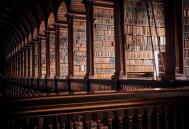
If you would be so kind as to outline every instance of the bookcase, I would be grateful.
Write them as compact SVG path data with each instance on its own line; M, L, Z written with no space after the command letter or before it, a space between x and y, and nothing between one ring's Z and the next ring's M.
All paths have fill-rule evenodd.
M59 41L60 57L60 77L62 78L66 78L68 74L68 35L67 31L68 32L66 27L62 28L60 28L59 39L60 37Z
M85 64L87 64L86 60L87 62L86 51L86 20L82 20L74 19L74 25L73 25L74 30L73 34L74 32L73 41L73 48L74 46L73 52L74 68L74 76L78 78L82 78L86 75L87 65Z
M114 19L113 8L109 8L105 7L94 6L94 48L94 78L101 79L111 79L111 76L114 74L115 70L115 51L114 32Z
M50 78L54 78L56 74L55 63L56 59L55 61L55 34L53 32L49 32L49 50L50 64Z
M126 52L125 61L126 59L126 65L127 77L133 79L140 79L138 78L147 79L151 79L159 77L164 73L164 63L162 55L165 55L165 47L166 43L165 32L165 20L164 5L164 1L162 0L154 0L146 5L146 1L142 0L125 0L124 9L125 10L124 17L125 46Z
M42 78L46 77L46 40L42 39L41 40L41 70Z
M189 77L189 1L185 0L184 0L183 5L183 31L184 35L183 33L184 37L184 67L185 75L188 79Z
M34 46L34 50L35 64L35 77L38 77L38 45L37 42Z

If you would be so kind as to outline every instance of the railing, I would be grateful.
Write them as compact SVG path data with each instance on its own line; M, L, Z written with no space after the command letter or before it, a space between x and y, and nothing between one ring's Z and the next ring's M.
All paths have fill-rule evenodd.
M8 121L7 126L3 126L7 129L188 129L188 125L187 120L189 113L188 114L189 100L189 89L185 88L186 89L167 89L163 90L141 91L130 92L124 93L119 92L114 93L71 95L58 96L23 98L12 99L8 99L2 104L7 110L6 117Z
M64 94L62 95L71 94L77 94L98 93L103 93L121 91L127 92L130 91L140 91L144 90L144 91L148 90L152 90L161 88L174 88L178 87L189 86L189 81L171 81L173 80L168 81L164 81L158 80L159 81L151 80L121 80L117 81L111 80L89 79L91 80L83 79L51 79L31 78L6 78L6 84L8 88L7 93L8 95L13 96L32 96L36 95L39 96L47 94Z

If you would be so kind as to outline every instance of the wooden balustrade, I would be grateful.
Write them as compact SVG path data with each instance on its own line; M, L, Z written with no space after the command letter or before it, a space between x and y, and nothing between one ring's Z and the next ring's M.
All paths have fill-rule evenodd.
M62 79L32 78L6 78L5 84L9 86L9 94L15 94L20 95L24 94L24 96L33 96L31 93L34 93L34 95L38 95L38 96L47 94L51 95L52 94L60 94L64 95L69 94L77 94L98 93L106 93L111 92L111 93L119 91L125 92L134 91L145 91L149 90L150 91L155 90L166 89L166 88L170 89L180 87L186 87L189 85L189 81L181 81L177 80L171 81L173 80L167 81L162 80L157 81L151 80L121 80L117 81L111 80L89 79ZM28 92L31 94L27 94L24 89L29 89L33 91L32 92ZM44 93L42 94L35 94L36 93L32 90L39 92L37 93ZM10 93L11 92L18 92L16 93ZM23 90L18 90L18 89L22 89ZM25 93L20 93L23 92Z
M86 95L76 95L54 96L44 97L24 98L10 99L6 100L3 105L7 110L8 121L8 125L7 129L187 129L188 127L187 123L189 102L189 90L176 89L178 90L147 91L146 92L142 91L138 92L120 93L92 94Z

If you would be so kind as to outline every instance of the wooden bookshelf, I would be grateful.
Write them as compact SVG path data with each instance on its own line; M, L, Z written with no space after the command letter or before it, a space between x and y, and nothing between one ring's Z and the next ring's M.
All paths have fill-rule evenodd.
M55 34L52 32L50 32L49 35L49 50L50 64L50 78L54 78L56 73L55 64L55 60L56 62L55 57Z
M41 70L42 78L46 77L46 40L41 39Z
M35 44L34 46L34 50L35 64L35 77L38 77L38 44Z
M185 0L184 0L183 7L183 31L184 35L183 33L184 37L184 70L186 78L189 78L189 1Z
M113 8L109 8L101 7L94 6L94 20L95 18L94 25L94 78L101 79L110 79L114 73L115 71L115 50L114 31L114 19Z
M162 57L163 53L165 53L166 38L165 37L165 30L164 5L163 1L157 0L153 0L152 2L148 3L149 8L147 8L146 3L146 1L140 0L125 0L125 17L124 15L125 28L124 26L125 31L126 61L126 65L127 77L132 79L133 78L142 78L142 79L146 78L152 79L156 77L160 77L163 73L164 71L163 67L164 63ZM152 9L153 6L153 11Z
M63 78L67 77L68 73L68 37L67 28L60 28L59 39L60 37L59 41L60 55L60 77Z
M74 76L78 78L82 78L86 75L87 65L85 64L87 64L86 60L87 62L86 51L86 20L78 20L74 19L74 46L73 44L74 48L73 53L74 59L73 57L74 61Z

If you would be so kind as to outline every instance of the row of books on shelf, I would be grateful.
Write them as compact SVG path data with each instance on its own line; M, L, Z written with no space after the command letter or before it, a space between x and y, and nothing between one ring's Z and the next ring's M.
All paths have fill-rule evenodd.
M147 7L146 6L146 2L142 0L138 0L136 1L126 1L126 5L125 3L127 9L133 10L134 13L134 11L139 13L141 12L144 12L145 11ZM157 1L152 1L154 10L164 10L164 5L165 3ZM149 8L150 9L152 10L151 4L151 2ZM138 9L136 10L132 9L134 8ZM150 14L152 13L151 11Z
M126 52L126 60L129 59L153 59L153 55L152 51L138 51L136 52Z
M97 57L99 58L94 57L94 60L95 64L99 64L97 63L102 64L104 63L105 65L105 63L110 64L115 64L115 58L107 58Z
M96 19L95 20L94 22L98 24L100 24L113 25L114 23L114 19L98 19L100 18Z
M78 27L80 28L76 27L74 29L74 34L79 34L77 33L85 34L86 32L86 27L80 27L82 28Z
M115 64L107 63L108 64L104 63L98 63L100 64L96 63L94 64L94 68L102 69L100 68L104 69L108 68L109 70L110 68L115 69Z
M114 41L109 42L111 41L95 41L95 46L102 47L109 47L107 48L112 47L114 46Z
M133 13L125 12L125 18L133 19L142 20L148 20L148 15L146 10L145 12L137 13ZM154 10L154 14L157 20L158 19L161 20L159 19L164 19L164 14L163 10ZM154 18L153 14L149 14L149 17L151 21L155 19L152 18Z
M166 47L165 49L165 45L157 46L158 45L153 45L153 47L149 45L148 46L138 45L139 46L135 45L127 45L127 50L130 51L157 51L162 50L160 51L165 51Z
M68 62L68 58L66 57L61 57L60 60L60 64L67 64Z
M77 62L86 61L87 59L87 57L85 56L74 56L74 61Z
M54 58L50 58L50 63L55 62L56 59Z
M86 50L86 43L85 43L81 42L83 43L79 43L75 44L77 43L73 44L73 47L74 51L81 51L85 52Z
M68 54L68 50L66 49L61 49L60 47L60 56L67 56Z
M152 45L153 42L153 45L164 45L166 44L166 40L165 36L157 36L159 37L155 36L149 36L135 35L126 35L126 41L127 45L133 44L134 45Z
M186 49L184 52L184 56L185 58L189 58L189 49Z
M130 59L132 60L126 60L126 65L149 65L153 65L153 59L134 59L136 60ZM140 67L141 66L139 66L139 67Z
M114 26L113 25L99 24L95 23L97 24L94 24L94 28L96 29L105 30L114 30Z
M184 47L188 49L189 47L189 40L185 40Z
M146 65L142 66L126 66L127 72L153 72L154 70L154 66L152 65L149 66L149 65L144 66Z
M115 68L94 68L94 73L112 73L112 75L115 71Z
M184 30L185 32L189 32L189 23L188 25L184 25Z
M183 10L183 15L184 15L184 17L189 17L189 8L188 9L185 9ZM189 7L189 6L188 6Z
M111 78L113 74L112 74L106 73L108 74L105 73L101 74L103 73L99 74L95 73L94 76L94 78L107 79L111 79Z
M81 71L77 72L74 72L74 76L77 78L79 78L83 79L86 74L86 72L84 71L81 72Z
M184 24L189 24L189 15L188 17L184 17Z
M79 32L75 33L75 31L73 36L75 40L80 39L86 40L86 32Z
M188 66L189 68L189 58L187 59L185 59L184 62L184 66Z
M106 18L113 19L114 15L113 8L104 8L94 7L94 17L97 18Z
M139 19L135 19L125 18L125 23L131 25L147 26L149 26L149 24L148 19L141 20ZM151 26L155 26L156 25L158 27L164 27L165 26L165 22L164 19L160 19L162 20L159 20L155 22L153 21L155 20L151 20L150 23Z
M184 33L184 38L185 40L189 40L189 33Z
M95 30L95 35L114 35L114 31L112 30ZM86 36L86 35L85 34L85 36Z
M95 41L100 41L98 40L103 41L114 41L114 35L95 35L94 38Z
M125 30L126 34L134 34L150 36L152 35L155 36L165 36L165 28L163 27L159 27L155 28L155 27L144 26L130 25L125 25ZM150 31L151 29L151 33L150 35Z
M77 40L79 39L75 40L75 38L73 42L74 42L74 46L76 46L76 47L84 44L85 46L86 42L86 39L81 39Z
M74 51L73 55L76 56L86 56L86 52L84 51Z
M99 57L109 57L107 58L111 57L115 57L115 53L111 51L103 51L103 49L100 51L95 51L94 55L96 58Z
M186 76L189 76L189 68L187 67L186 66L185 71Z
M75 20L74 18L74 26L79 27L77 28L82 28L86 27L86 21L82 20Z
M82 47L80 46L74 47L74 52L85 52L86 54L86 44Z
M74 72L77 71L75 72L79 71L82 72L86 72L87 70L87 66L85 65L74 65Z

